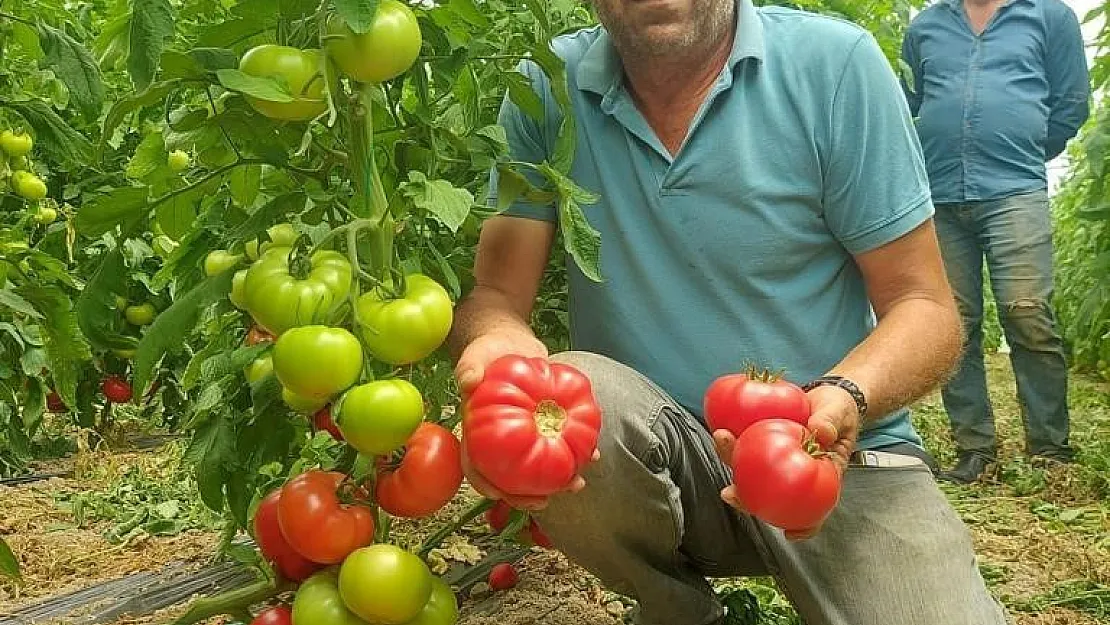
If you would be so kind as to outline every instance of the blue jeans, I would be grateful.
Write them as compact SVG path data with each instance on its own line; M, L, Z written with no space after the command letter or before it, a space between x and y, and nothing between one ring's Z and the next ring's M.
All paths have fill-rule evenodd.
M956 374L942 389L942 397L959 451L994 456L997 445L993 414L987 386L982 347L983 293L982 266L985 257L1014 372L1026 436L1027 453L1070 459L1067 395L1067 363L1051 303L1053 291L1053 261L1052 228L1047 192L1039 190L996 200L937 205L935 223L948 277L955 294L966 334L966 350Z

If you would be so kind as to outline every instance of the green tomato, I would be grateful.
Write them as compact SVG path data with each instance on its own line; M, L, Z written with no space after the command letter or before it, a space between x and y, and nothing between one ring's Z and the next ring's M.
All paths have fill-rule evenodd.
M335 309L346 302L352 280L352 268L346 257L335 251L318 251L310 257L308 274L302 279L290 274L289 259L291 247L274 247L267 250L247 271L243 286L243 299L246 309L257 323L275 336L295 327L326 323Z
M11 185L16 194L25 199L34 201L44 199L47 194L47 186L38 176L26 171L20 170L13 173L11 177Z
M244 369L245 376L249 383L254 384L268 376L273 372L273 364L271 355L266 355L255 360Z
M362 370L363 358L361 346L357 338L346 329L315 325L292 328L278 336L272 350L274 371L282 385L294 393L305 398L327 399L355 384Z
M148 325L153 322L156 312L155 307L149 303L142 303L144 304L128 306L124 311L125 317L129 323L138 326L143 326Z
M167 164L172 172L180 172L188 168L192 162L189 154L182 150L175 150L170 152L167 158Z
M263 253L272 247L292 247L298 238L299 234L291 224L287 223L281 223L267 229L270 240L261 244L260 247L257 239L253 239L245 243L244 247L247 258L253 261L258 259L260 253Z
M33 147L33 140L30 135L23 133L16 133L10 130L4 130L0 135L0 148L8 155L14 157L20 157L30 153Z
M356 34L334 13L328 23L330 38L326 45L328 54L341 72L357 82L378 83L389 80L407 71L413 64L419 54L423 41L418 21L412 10L405 4L397 0L381 0L369 31L362 34Z
M432 574L423 560L414 554L391 544L380 543L357 549L346 558L340 567L338 578L339 593L345 605L356 615L367 622L385 625L402 625L416 618L424 609L432 595Z
M241 310L246 310L244 290L245 281L247 270L243 269L238 271L233 275L231 289L229 295L229 299L234 306Z
M333 568L328 568L314 574L298 586L292 608L292 616L294 625L367 625L348 609L341 597L338 585L338 572Z
M356 387L345 393L340 403L336 423L348 444L365 455L383 455L391 453L405 444L423 420L424 414L424 404L421 392L413 385L404 379L390 379L370 382Z
M310 398L299 395L287 388L283 387L282 392L282 401L293 411L305 415L310 415L315 413L327 405L329 398Z
M133 359L137 352L137 349L112 349L112 352L118 357L122 359L128 360Z
M363 294L357 301L356 315L363 339L369 352L378 359L393 365L410 364L424 359L441 345L450 331L453 318L453 304L447 291L431 278L421 274L406 275L404 291L400 298L388 300L380 288Z
M214 250L207 255L204 262L204 267L206 275L210 277L220 274L238 265L243 259L243 255L233 254L225 250Z
M294 97L293 101L285 102L266 100L251 96L245 96L250 106L263 115L273 119L292 121L305 121L315 118L327 109L324 93L324 81L321 76L322 64L322 55L318 49L301 50L293 47L271 44L263 44L248 50L240 60L239 71L252 76L273 78L284 82Z
M450 586L439 577L432 575L432 592L428 602L420 613L413 619L404 625L456 625L459 615L457 599Z
M33 215L34 220L41 225L47 225L54 222L57 218L57 210L52 207L46 206L39 206Z

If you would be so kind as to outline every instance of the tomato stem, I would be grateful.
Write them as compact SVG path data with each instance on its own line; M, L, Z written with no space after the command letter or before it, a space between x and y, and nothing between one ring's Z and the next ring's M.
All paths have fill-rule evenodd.
M454 520L438 530L420 546L418 554L421 558L425 558L449 536L457 532L470 522L492 508L496 503L494 499L482 498Z
M218 615L238 616L245 612L249 612L249 607L273 597L281 593L294 588L293 583L283 580L277 581L270 579L263 579L244 587L216 595L195 600L185 614L173 621L172 625L192 625Z
M546 399L539 402L534 412L534 419L541 434L548 437L558 436L566 419L566 411L554 400Z

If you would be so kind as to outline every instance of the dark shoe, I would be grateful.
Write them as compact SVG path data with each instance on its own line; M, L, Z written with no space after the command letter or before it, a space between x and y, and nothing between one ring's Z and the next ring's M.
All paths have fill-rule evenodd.
M1075 452L1069 448L1058 450L1049 450L1032 453L1030 460L1032 466L1039 468L1045 468L1049 469L1065 465L1071 464L1075 462Z
M961 452L953 469L940 474L939 479L962 484L969 484L978 481L993 462L994 458L979 452Z

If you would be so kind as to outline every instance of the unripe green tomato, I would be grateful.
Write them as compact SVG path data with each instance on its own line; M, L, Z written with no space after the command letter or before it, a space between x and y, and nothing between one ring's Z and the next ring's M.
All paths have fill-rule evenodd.
M247 258L253 261L258 259L259 255L272 247L292 247L299 235L293 226L288 223L281 223L267 229L270 238L270 242L263 242L260 247L257 239L253 239L245 243L244 247Z
M282 400L289 408L295 412L306 415L311 415L318 411L328 404L329 398L314 398L301 396L294 392L283 386L282 391Z
M54 208L46 206L39 206L33 216L34 220L41 225L47 225L53 223L57 218L57 212Z
M0 135L0 147L8 156L19 157L29 154L33 147L33 141L29 134L23 133L16 133L10 130L4 130Z
M47 186L40 178L29 172L21 170L12 173L11 184L13 189L19 196L32 201L40 200L46 197L47 193Z
M188 168L192 162L189 154L182 150L175 150L170 152L167 158L167 163L172 172L180 172Z
M231 288L229 295L229 299L236 308L241 310L245 310L244 287L247 271L246 269L237 271L233 276Z
M148 302L144 304L129 306L124 311L125 317L129 323L138 326L144 326L153 322L156 311L153 305Z
M234 267L240 263L243 257L242 255L232 254L226 250L214 250L206 256L204 264L206 275L210 277L220 274Z
M272 359L270 355L266 355L253 361L245 370L245 376L249 383L253 384L263 379L272 373L273 369Z

